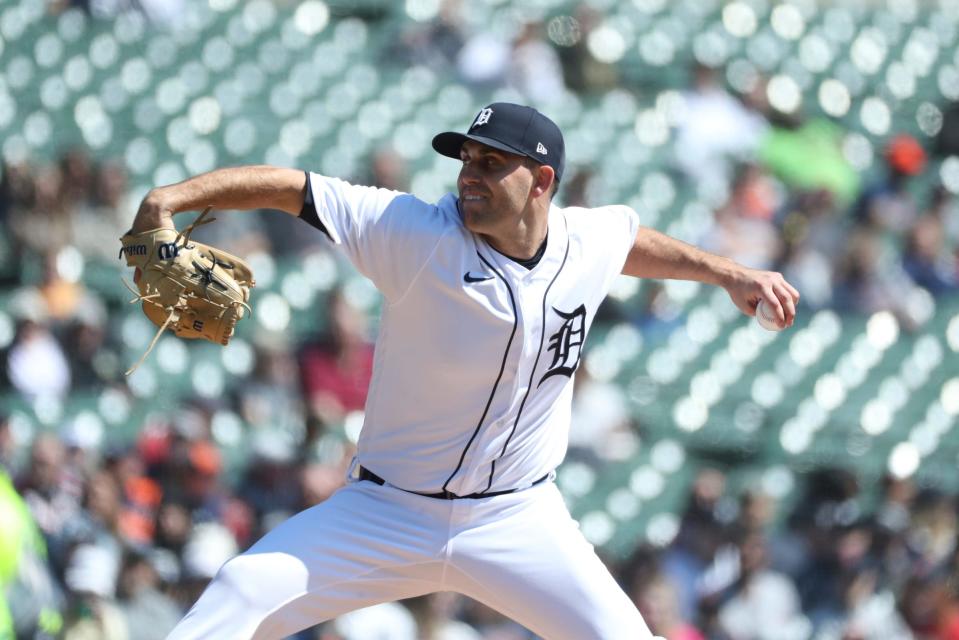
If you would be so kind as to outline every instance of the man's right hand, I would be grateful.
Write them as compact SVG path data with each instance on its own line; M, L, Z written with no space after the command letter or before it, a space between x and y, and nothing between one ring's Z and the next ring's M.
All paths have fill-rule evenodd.
M165 203L160 189L152 189L142 201L136 214L131 231L133 234L161 228L176 229L172 219L173 212Z

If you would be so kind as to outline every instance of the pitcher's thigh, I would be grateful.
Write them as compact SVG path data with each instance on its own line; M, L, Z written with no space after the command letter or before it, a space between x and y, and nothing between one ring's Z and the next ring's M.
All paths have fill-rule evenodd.
M645 640L653 637L636 607L620 587L576 526L557 492L554 496L546 495L532 508L513 512L502 521L464 537L458 537L454 546L453 579L455 588L508 616L548 640Z
M324 503L300 513L277 527L244 553L227 562L169 638L177 640L191 638L268 639L281 638L347 612L374 604L421 595L438 589L442 563L437 560L439 544L429 533L432 514L416 513L391 502L391 494L358 484L347 486Z

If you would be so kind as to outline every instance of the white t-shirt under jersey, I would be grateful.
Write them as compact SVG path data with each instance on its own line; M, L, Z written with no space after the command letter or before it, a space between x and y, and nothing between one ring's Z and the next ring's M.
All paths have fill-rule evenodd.
M310 174L316 210L331 239L385 296L363 429L358 444L358 462L398 488L429 493L447 490L460 495L524 487L556 468L566 453L571 410L572 380L587 333L597 309L621 269L638 230L638 215L626 205L591 209L550 207L547 250L531 271L504 256L463 226L453 193L432 205L409 195Z

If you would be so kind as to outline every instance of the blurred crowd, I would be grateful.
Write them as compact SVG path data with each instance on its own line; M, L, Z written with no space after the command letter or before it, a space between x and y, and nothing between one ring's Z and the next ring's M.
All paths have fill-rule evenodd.
M788 509L760 491L747 489L737 495L727 489L725 475L720 470L706 468L697 475L675 539L665 550L640 549L624 568L624 580L652 628L669 639L869 640L914 638L943 640L959 637L959 559L956 498L933 490L920 490L909 480L885 478L879 487L863 487L853 472L843 469L821 469L808 475L796 501Z
M327 498L343 482L372 371L372 347L367 317L342 290L334 289L325 299L317 330L287 341L254 340L254 365L239 385L217 398L194 398L147 415L131 442L115 442L102 429L70 415L54 430L25 437L0 406L0 615L0 633L16 628L16 638L163 638L223 563L287 517ZM677 93L672 144L662 148L675 189L709 205L713 221L690 240L753 267L781 270L801 291L805 310L831 306L847 314L892 310L906 328L922 326L936 297L955 294L959 285L959 208L955 185L942 184L931 168L944 157L958 154L955 119L946 118L938 137L920 140L906 132L891 134L865 153L833 122L771 107L763 77L728 89L723 70L697 63L689 69L687 89ZM663 549L638 545L630 558L606 558L656 633L672 640L788 640L959 639L959 554L956 498L889 478L876 496L846 470L818 470L806 478L796 504L779 504L760 492L734 493L720 467L701 471L692 488L676 538ZM84 283L85 265L117 264L118 239L132 220L131 188L122 162L70 147L52 164L34 157L5 158L0 179L0 289L13 326L0 350L0 397L14 395L27 401L106 389L137 403L124 375L120 303ZM428 66L482 93L507 86L537 104L553 104L569 91L588 96L625 85L621 68L597 58L587 44L600 16L586 5L563 21L518 23L509 33L468 29L455 2L442 2L435 18L404 28L387 51L391 64ZM448 593L356 612L301 635L304 639L512 640L530 634L478 604ZM590 379L584 369L578 379L572 444L602 460L612 456L618 434L634 430L622 390ZM300 256L328 250L287 217L263 215L232 223L230 245ZM361 175L343 177L397 189L409 189L411 172L401 155L385 148L372 156ZM607 205L595 168L573 170L558 195L565 205ZM217 436L216 416L226 407L241 418L249 445L241 461L229 460ZM656 288L640 308L622 310L639 325L658 311ZM125 3L80 2L96 16L112 16ZM626 87L642 98L645 87Z

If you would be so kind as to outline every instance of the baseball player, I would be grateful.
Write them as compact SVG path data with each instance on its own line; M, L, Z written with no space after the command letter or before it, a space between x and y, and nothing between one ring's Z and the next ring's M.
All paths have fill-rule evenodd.
M382 293L384 301L364 425L346 485L325 502L292 517L223 567L170 638L279 638L358 608L438 591L456 591L488 605L549 640L648 639L653 637L638 611L596 555L572 519L552 478L567 449L573 379L596 310L619 273L638 277L690 279L722 286L745 314L752 315L759 300L772 307L782 327L792 324L799 295L779 274L751 270L640 226L637 214L628 207L560 208L551 202L564 171L564 139L556 124L533 108L498 102L480 110L465 134L447 131L432 139L435 151L461 161L456 191L431 204L404 193L353 184L308 172L263 166L222 169L151 191L139 207L132 232L172 226L171 215L211 205L228 209L275 208L301 218L327 236Z

